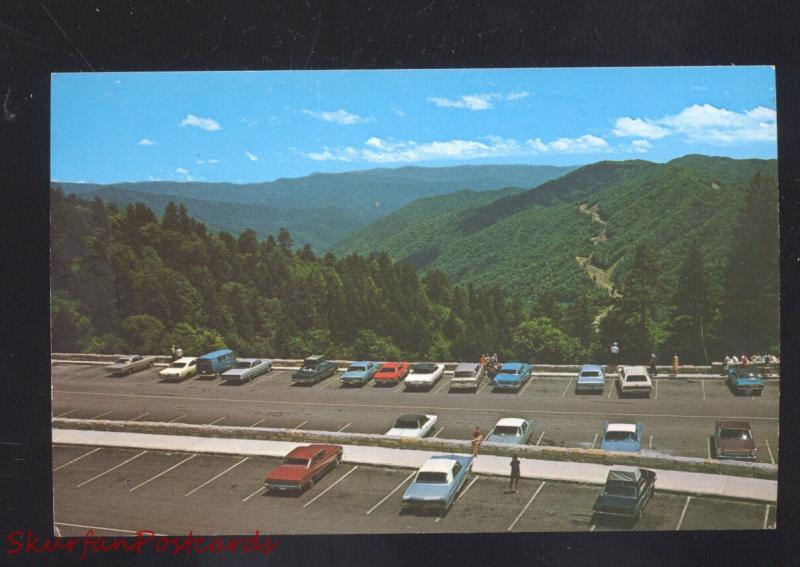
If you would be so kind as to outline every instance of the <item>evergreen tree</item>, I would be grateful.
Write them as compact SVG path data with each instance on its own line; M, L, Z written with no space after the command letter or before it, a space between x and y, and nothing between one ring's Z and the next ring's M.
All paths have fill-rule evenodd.
M170 201L165 209L161 225L164 230L179 230L178 208L174 202Z
M291 255L292 245L293 247L293 241L289 232L287 228L281 227L278 234L277 243L280 249L287 255Z
M642 242L634 250L629 269L622 284L622 298L618 304L619 316L625 321L619 341L624 341L628 360L643 360L654 347L650 327L660 298L660 294L658 282L659 272L655 258L647 244Z
M705 264L697 242L693 241L689 247L681 271L672 303L675 307L672 319L671 342L674 350L680 353L682 360L688 362L709 364L707 345L708 326L711 318L711 310Z

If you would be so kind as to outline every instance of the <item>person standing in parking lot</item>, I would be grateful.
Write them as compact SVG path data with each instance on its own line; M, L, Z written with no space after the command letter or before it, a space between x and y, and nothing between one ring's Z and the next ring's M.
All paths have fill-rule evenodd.
M473 452L473 456L477 456L479 453L481 444L484 439L484 437L479 427L476 427L473 433L472 446Z
M509 487L507 493L518 493L518 485L520 477L520 461L515 453L512 457L510 464L511 469Z
M649 364L649 370L652 378L657 376L657 368L656 366L657 358L655 353L652 353L651 356Z
M677 351L673 356L672 361L672 376L673 378L677 378L677 376L679 368L679 359Z

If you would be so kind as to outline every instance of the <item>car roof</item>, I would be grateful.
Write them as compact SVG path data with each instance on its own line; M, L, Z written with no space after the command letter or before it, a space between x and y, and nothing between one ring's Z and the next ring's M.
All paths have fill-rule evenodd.
M460 363L456 366L455 370L456 372L461 371L475 371L476 367L480 366L479 363Z
M405 363L401 362L385 362L381 364L382 369L383 368L397 368L403 365Z
M514 369L518 369L522 367L524 363L516 362L509 362L501 364L501 369L503 368Z
M187 363L197 359L194 357L182 357L172 362L182 362Z
M457 461L453 459L440 459L430 459L427 461L420 467L419 472L432 472L447 473L451 471Z
M323 355L311 355L307 357L306 356L305 360L320 360L325 358L325 356Z
M609 471L607 480L628 481L638 481L642 476L640 468L629 466L614 465Z
M313 457L321 450L325 449L328 446L320 444L314 444L310 445L300 446L292 450L286 457L299 458L304 458L309 459Z
M591 364L581 365L580 372L581 372L589 370L596 371L601 371L602 373L602 366L600 365Z
M720 428L729 429L750 429L750 425L749 422L739 421L719 421L718 424Z
M636 424L622 423L609 423L607 426L606 431L611 432L625 432L636 433Z
M416 368L425 368L427 367L434 368L438 366L436 363L424 362L420 363L418 363L413 366Z
M230 349L220 349L203 355L198 358L212 358L231 353L234 352Z
M411 421L418 421L423 422L428 419L426 415L420 414L404 414L399 416L398 420Z
M521 418L502 418L497 422L496 426L503 426L518 427L522 425L525 421L525 420Z
M263 360L264 359L250 358L237 358L237 362L253 362L258 360L259 361Z
M647 369L643 366L622 366L621 371L627 374L640 374L647 375Z
M357 365L366 365L373 364L373 362L369 361L354 361L350 363L350 366Z

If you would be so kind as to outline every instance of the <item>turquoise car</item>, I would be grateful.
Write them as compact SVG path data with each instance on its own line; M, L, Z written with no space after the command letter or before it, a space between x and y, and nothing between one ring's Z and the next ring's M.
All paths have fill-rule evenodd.
M361 362L354 362L349 366L347 370L340 378L341 385L365 385L376 375L381 363L369 361L363 361Z
M602 394L604 389L605 381L605 375L603 367L600 365L587 364L582 366L579 372L575 388L575 393L597 393Z
M422 465L402 497L402 505L404 510L413 509L425 511L432 511L443 514L451 507L458 493L464 485L472 469L474 456L452 455L434 455Z
M733 367L728 369L728 376L726 381L729 387L735 395L739 394L760 396L763 390L764 384L763 378L753 371L749 371L739 368Z
M531 377L533 368L532 364L516 362L510 362L502 365L493 378L492 383L494 390L507 390L518 391Z
M533 420L527 420L519 418L502 418L497 423L485 440L489 443L520 444L526 444L532 433L533 428L535 424Z
M642 428L641 423L611 423L604 421L600 449L608 451L636 452L640 451Z

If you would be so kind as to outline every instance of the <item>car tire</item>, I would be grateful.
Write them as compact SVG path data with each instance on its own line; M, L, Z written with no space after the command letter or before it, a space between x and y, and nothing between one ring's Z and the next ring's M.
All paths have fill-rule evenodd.
M308 483L307 488L309 490L313 488L315 484L315 482L314 478L311 478Z
M342 459L342 455L340 454L336 457L335 461L335 465L337 467L341 465Z

